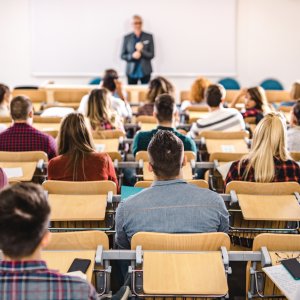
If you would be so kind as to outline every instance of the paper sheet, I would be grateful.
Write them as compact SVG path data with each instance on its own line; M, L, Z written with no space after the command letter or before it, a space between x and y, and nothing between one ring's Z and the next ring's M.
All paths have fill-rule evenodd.
M235 150L235 149L234 145L221 145L221 148L222 152L227 153L237 152Z
M218 166L217 169L221 175L223 180L225 180L232 164L232 162L229 162Z
M99 152L104 152L105 148L105 144L97 144L96 147L96 151Z
M82 279L87 280L87 275L80 271L73 271L75 272L70 272L63 274L66 275L74 277L78 277Z
M3 169L5 172L9 180L11 178L16 178L23 177L23 172L22 168L18 167L16 168L3 168Z
M281 291L289 300L299 300L300 298L300 280L295 280L289 272L285 269L283 265L280 264L275 266L263 268L263 270Z

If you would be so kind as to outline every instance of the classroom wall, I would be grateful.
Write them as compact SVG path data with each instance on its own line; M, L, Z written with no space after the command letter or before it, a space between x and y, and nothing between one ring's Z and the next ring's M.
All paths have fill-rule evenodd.
M280 79L287 89L295 79L300 79L300 61L299 56L300 50L299 27L298 15L300 10L300 0L238 0L237 27L237 79L245 86L254 85L264 78L272 76ZM7 1L0 1L0 81L12 85L21 84L38 84L49 78L34 78L31 75L29 4L30 0L11 0ZM171 79L179 89L185 89L189 87L193 79L189 78L176 77ZM58 83L86 83L89 78L50 78ZM186 50L188 56L188 47Z

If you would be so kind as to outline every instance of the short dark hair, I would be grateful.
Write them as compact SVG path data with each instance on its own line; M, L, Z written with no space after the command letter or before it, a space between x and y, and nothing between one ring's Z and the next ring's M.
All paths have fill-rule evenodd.
M209 107L217 107L221 104L224 97L224 89L221 85L217 84L212 84L214 85L211 85L206 89L205 96L206 101Z
M297 124L299 127L300 123L300 100L299 100L297 101L296 102L293 107L293 110L292 110L297 122L296 126Z
M10 91L8 86L4 84L1 84L0 82L0 104L2 104L4 100L5 94L9 92Z
M115 81L116 80L119 78L117 71L113 69L107 69L104 74L102 84L103 87L107 89L111 92L114 92L116 90L116 86Z
M30 99L28 97L24 96L18 96L14 98L13 99L10 104L10 110L11 116L13 120L25 120L27 119L32 108L32 103Z
M3 189L0 193L0 248L6 256L13 258L19 258L29 256L35 251L42 239L47 229L50 211L50 209L45 192L40 186L32 183L19 183Z
M153 137L148 147L148 152L150 159L150 163L156 176L166 179L173 178L179 175L182 164L183 155L184 147L182 142L175 134L170 131L166 130L159 130Z
M158 121L160 122L167 121L172 121L173 116L175 109L175 101L174 97L168 94L162 94L156 98L154 106L156 111Z

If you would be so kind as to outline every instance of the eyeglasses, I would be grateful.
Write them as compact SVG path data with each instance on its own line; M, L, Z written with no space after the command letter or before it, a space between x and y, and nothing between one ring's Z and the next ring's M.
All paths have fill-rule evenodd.
M133 22L133 25L141 25L143 23L141 22Z

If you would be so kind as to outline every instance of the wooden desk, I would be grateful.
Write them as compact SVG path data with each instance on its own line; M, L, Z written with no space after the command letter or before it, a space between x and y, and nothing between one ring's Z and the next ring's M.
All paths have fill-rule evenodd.
M100 152L118 152L119 146L119 139L94 139L94 142L96 146L97 151Z
M107 202L107 195L69 195L53 194L49 194L48 198L51 208L51 213L50 220L53 221L101 221L105 219L105 215Z
M178 295L225 295L228 291L227 278L226 280L225 272L220 252L190 253L174 253L152 252L145 251L144 254L143 273L144 283L144 293L149 294Z
M149 162L144 162L143 171L143 180L146 181L153 181L154 179L154 174L148 170L148 166ZM187 165L184 166L182 172L183 170L183 179L186 180L192 180L193 178L192 169L190 164L188 162Z
M140 123L139 126L140 126L142 131L150 131L157 128L158 124L154 123Z
M208 154L209 153L219 152L228 153L248 153L249 151L248 147L246 143L243 139L223 139L225 140L219 139L206 139L206 145Z
M3 168L22 168L23 176L21 177L12 177L8 179L10 181L8 182L15 181L20 181L27 182L31 181L34 175L36 169L37 163L35 162L0 162L0 167Z
M205 117L208 113L208 111L204 112L206 111L189 111L188 114L189 114L189 118L192 119L200 119Z
M263 195L265 196L257 195L238 195L239 202L242 212L244 220L271 221L300 221L300 206L296 199L294 195Z
M39 130L44 132L57 130L58 132L60 128L60 123L33 123L33 127Z
M73 251L58 251L54 250L56 251L42 251L42 259L46 261L47 265L50 269L58 271L63 274L67 272L72 263L75 258L87 259L91 259L91 263L88 269L86 275L87 275L87 279L90 283L92 280L92 276L94 267L95 255L96 251L89 250Z

